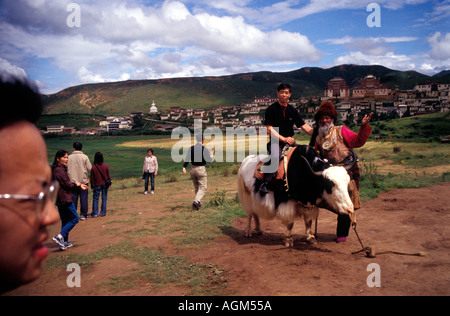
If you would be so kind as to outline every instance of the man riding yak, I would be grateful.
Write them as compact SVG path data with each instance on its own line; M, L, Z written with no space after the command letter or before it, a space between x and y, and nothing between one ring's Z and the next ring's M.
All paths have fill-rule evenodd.
M355 209L360 208L361 204L359 200L359 169L357 163L352 160L357 159L352 149L362 147L365 143L370 135L372 130L368 124L373 116L373 112L363 118L360 130L358 134L353 133L351 130L344 126L335 126L337 119L337 113L333 104L329 101L324 101L319 108L315 116L316 124L315 129L306 124L296 109L289 105L289 100L292 94L292 90L290 84L280 84L277 91L278 102L274 103L266 110L265 123L271 140L279 140L273 147L271 141L267 145L267 149L272 159L280 159L285 152L284 149L290 146L295 146L293 124L312 136L310 146L319 151L320 155L330 163L337 166L343 166L347 164L355 164L348 172L352 180L349 189ZM259 169L256 173L256 181L255 186L258 188L261 195L266 195L269 191L267 186L274 180L274 173L263 173ZM337 229L337 242L345 242L348 235L351 222L349 215L339 215ZM273 152L272 148L276 148L276 152Z
M270 140L267 145L267 149L273 160L281 157L282 151L286 145L294 146L295 145L293 125L295 124L298 128L300 128L310 135L313 135L313 128L306 124L296 109L288 103L292 94L292 89L290 85L285 83L279 85L277 91L278 101L267 108L265 116L265 123L270 139L278 140L278 143L274 144L277 151L272 152L272 144ZM272 181L274 177L273 173L264 173L257 172L257 185L259 185L259 190L261 194L267 194L268 190L266 185Z

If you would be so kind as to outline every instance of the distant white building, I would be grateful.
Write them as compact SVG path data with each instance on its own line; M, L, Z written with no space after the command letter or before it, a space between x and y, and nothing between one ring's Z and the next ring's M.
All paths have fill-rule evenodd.
M158 111L154 100L153 99L152 105L149 112L150 114L154 114L158 113Z

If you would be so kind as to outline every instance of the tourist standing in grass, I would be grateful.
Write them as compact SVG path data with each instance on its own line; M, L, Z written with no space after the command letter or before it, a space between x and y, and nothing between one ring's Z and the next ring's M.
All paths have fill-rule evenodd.
M73 151L69 157L69 161L67 165L68 174L72 182L75 183L75 182L83 184L87 186L89 179L89 173L92 167L92 166L87 156L82 151L83 145L79 142L74 142L73 145ZM88 206L88 190L83 190L78 187L73 190L74 198L73 200L75 208L77 209L78 201L78 197L80 197L80 220L87 220Z
M143 170L143 178L145 181L145 190L144 194L147 195L148 193L149 180L150 180L151 188L151 194L154 194L155 188L155 176L157 176L158 170L158 164L157 157L153 155L154 152L152 148L151 148L147 150L147 155L144 159Z
M90 179L91 187L93 190L93 201L92 212L91 217L94 218L98 217L99 203L100 192L102 196L102 201L100 215L101 217L106 216L107 206L107 194L110 183L110 171L108 165L104 163L104 158L102 152L96 152L94 158L94 164L91 170Z
M79 218L74 203L74 196L73 192L75 189L88 190L88 186L77 182L72 182L68 176L67 167L69 156L68 152L64 150L60 150L56 153L52 168L52 178L59 183L60 187L57 198L56 203L60 215L62 226L60 233L52 239L55 243L59 245L61 250L65 250L73 246L69 241L69 232L76 226L79 221Z

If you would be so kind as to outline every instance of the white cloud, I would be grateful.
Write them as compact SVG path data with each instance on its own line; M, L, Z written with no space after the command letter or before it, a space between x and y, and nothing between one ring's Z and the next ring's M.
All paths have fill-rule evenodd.
M22 81L26 81L28 80L28 76L24 69L21 68L17 66L13 65L8 61L0 57L0 78L4 81L8 81L14 78Z
M410 56L404 55L397 55L392 52L388 52L383 55L377 56L365 54L359 51L355 52L351 52L345 56L341 56L335 59L336 65L343 64L373 65L382 65L388 68L399 70L412 70L416 69L416 65L414 61Z
M439 2L433 7L433 11L431 13L427 14L427 21L438 21L446 19L450 17L450 0L444 0Z
M286 63L315 62L320 60L322 54L303 34L281 30L265 31L248 23L240 16L220 16L202 12L194 14L180 1L164 1L161 5L143 6L137 1L79 1L81 12L81 28L69 28L65 23L70 12L65 11L69 1L56 2L47 0L34 1L18 0L7 2L6 9L10 16L0 23L0 34L7 44L0 46L2 50L6 50L6 46L13 47L22 54L33 57L48 59L57 67L73 73L83 82L102 82L110 78L119 78L139 76L160 77L175 74L188 76L193 72L204 75L212 69L247 70L250 62L265 62L269 61ZM186 59L184 54L186 47L198 53L195 59ZM219 60L230 62L225 69Z
M373 37L357 38L349 36L345 36L341 38L329 39L321 40L318 42L323 42L332 44L337 45L347 44L352 42L356 40L365 39L373 41L373 43L384 43L384 42L388 43L409 42L418 40L418 38L416 37L407 36L399 37Z
M415 70L429 75L433 75L443 70L448 70L450 63L450 33L435 32L434 34L426 39L430 46L431 50L427 52L417 53L409 55L394 53L388 46L384 46L387 51L383 51L383 46L378 46L381 43L389 43L415 41L420 39L413 37L393 37L371 38L366 41L348 36L337 39L330 39L322 41L324 42L339 45L344 45L349 49L349 53L339 57L334 60L335 64L346 64L348 63L366 65L382 65L392 69L403 70Z
M78 71L78 77L81 82L86 83L101 83L105 82L105 78L104 80L101 75L97 74L95 74L90 71L85 67L83 65Z
M344 36L344 37L332 39L327 39L319 41L320 42L328 43L334 45L343 45L350 51L360 51L362 54L372 56L383 56L392 51L392 48L390 44L408 42L412 42L420 39L416 37L368 37L365 38L359 37Z
M304 64L324 63L322 57L332 53L326 49L322 52L303 32L281 29L285 24L309 15L338 10L359 10L366 15L366 6L374 0L314 0L302 1L296 0L266 1L242 0L155 0L79 0L75 1L81 7L81 28L67 27L66 20L70 13L65 8L74 0L2 0L1 4L0 29L0 57L23 68L36 67L30 60L51 63L51 67L40 67L43 74L40 78L53 77L47 70L64 69L64 77L78 78L80 82L100 82L116 80L213 75L218 75L261 70L290 70ZM424 35L415 33L397 33L402 35L409 34L413 36L381 36L381 32L371 32L379 37L348 36L316 41L333 45L344 45L347 51L335 59L335 63L381 63L389 67L405 69L418 65L421 69L442 68L448 60L448 49L449 35L436 32L429 39L430 51L422 53L422 61L416 56L407 56L399 52L396 44L424 40ZM414 4L424 3L431 0L377 0L383 10L398 10ZM433 3L434 9L430 9L429 17L442 20L449 13L450 0ZM438 7L447 13L439 14ZM300 22L297 30L303 30ZM334 54L339 48L333 47ZM329 33L324 31L321 36Z
M213 8L222 10L228 14L242 16L245 20L270 27L277 26L302 18L312 15L324 12L347 9L352 10L365 10L369 4L375 2L385 9L394 10L398 10L403 8L408 5L413 5L420 4L430 1L428 0L335 0L331 1L327 0L315 0L303 1L293 0L275 1L269 5L265 5L258 7L252 7L247 6L253 1L231 0L214 1L206 0L196 0L191 2L193 2L208 6Z
M450 58L450 33L443 34L440 32L435 32L432 36L428 38L428 41L431 47L430 56L435 59L440 60L449 60Z

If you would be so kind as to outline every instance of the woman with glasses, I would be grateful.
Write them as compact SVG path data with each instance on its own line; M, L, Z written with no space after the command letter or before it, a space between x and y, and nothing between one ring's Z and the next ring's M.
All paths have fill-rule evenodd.
M40 276L43 263L50 253L46 243L49 236L47 227L53 225L58 222L59 216L54 204L57 191L57 184L51 182L51 171L48 164L47 147L40 133L34 124L38 120L42 108L39 95L27 83L16 81L10 82L1 77L6 74L3 71L0 75L0 94L2 98L0 110L0 146L1 150L0 159L0 295L35 280Z
M60 187L57 197L56 203L60 215L62 226L61 232L51 240L60 246L60 250L65 250L73 246L68 240L69 233L76 225L79 221L78 214L73 202L73 189L80 186L82 190L87 190L89 186L76 182L77 183L72 183L68 175L67 169L67 165L69 158L68 152L64 150L60 150L56 153L52 168L52 177L59 183Z

